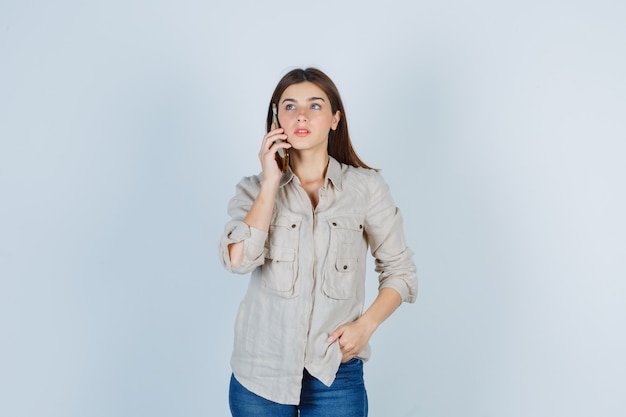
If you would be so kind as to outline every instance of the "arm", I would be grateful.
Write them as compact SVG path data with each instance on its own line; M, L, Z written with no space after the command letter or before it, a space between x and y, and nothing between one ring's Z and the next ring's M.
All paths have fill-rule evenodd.
M402 225L402 218L392 199L387 186L380 175L373 173L369 187L371 194L365 224L369 244L376 263L376 270L379 274L379 294L367 311L354 322L345 324L336 329L329 338L329 342L339 341L343 361L347 361L357 355L364 349L372 335L379 325L389 317L403 301L414 303L417 291L417 279L411 251L406 245Z
M247 214L243 220L249 227L268 232L273 210L274 203L282 173L276 162L275 156L278 149L291 147L291 145L284 141L275 144L277 139L285 139L288 137L283 133L283 129L274 129L264 136L262 145L259 156L263 170L263 180L260 190ZM231 268L237 268L244 262L244 241L239 241L228 245L228 252Z
M260 191L255 200L250 210L243 221L249 226L266 232L269 230L269 226L273 209L274 201L277 191L278 185L265 180L261 186ZM240 266L244 259L244 241L228 244L228 251L232 268L236 268Z
M363 350L369 341L372 335L379 325L389 317L399 306L402 302L402 298L398 292L391 288L382 288L374 302L362 316L354 322L345 324L336 329L328 338L329 343L339 340L339 344L342 354L342 362L345 362L353 358Z

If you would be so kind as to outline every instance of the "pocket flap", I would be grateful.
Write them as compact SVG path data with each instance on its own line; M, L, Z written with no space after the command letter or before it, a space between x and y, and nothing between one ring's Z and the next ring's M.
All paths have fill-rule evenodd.
M274 246L271 246L267 251L266 258L269 259L273 262L293 262L295 259L295 253L294 249Z
M363 220L361 217L353 216L336 216L327 218L329 224L331 229L338 228L343 229L347 229L357 231L363 231Z
M335 263L335 267L338 272L352 272L356 269L357 259L355 258L337 258L336 262Z

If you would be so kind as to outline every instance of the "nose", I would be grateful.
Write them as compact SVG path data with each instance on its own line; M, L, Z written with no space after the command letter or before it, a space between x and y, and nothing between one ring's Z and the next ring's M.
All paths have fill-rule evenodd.
M300 122L306 122L308 119L308 117L305 110L303 109L300 111L299 111L297 119Z

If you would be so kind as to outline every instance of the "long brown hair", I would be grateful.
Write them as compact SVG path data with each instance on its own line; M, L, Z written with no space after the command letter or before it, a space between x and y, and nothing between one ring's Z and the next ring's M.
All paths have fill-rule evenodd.
M350 139L345 110L339 92L333 81L324 73L320 70L315 68L307 68L305 69L294 69L284 75L277 85L273 93L268 107L268 111L266 123L266 128L268 132L271 130L272 118L272 112L271 103L277 103L285 90L291 85L304 82L311 82L321 89L328 97L331 104L332 113L340 112L340 120L335 131L331 130L329 134L327 153L341 163L357 167L372 169L360 159L353 147Z

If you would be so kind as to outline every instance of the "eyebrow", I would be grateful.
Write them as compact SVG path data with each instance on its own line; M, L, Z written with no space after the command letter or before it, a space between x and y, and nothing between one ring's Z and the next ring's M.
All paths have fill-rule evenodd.
M306 100L306 101L310 102L313 101L320 100L323 102L325 102L324 98L320 97L311 97ZM282 103L289 102L296 102L298 101L292 98L285 98L282 102Z

